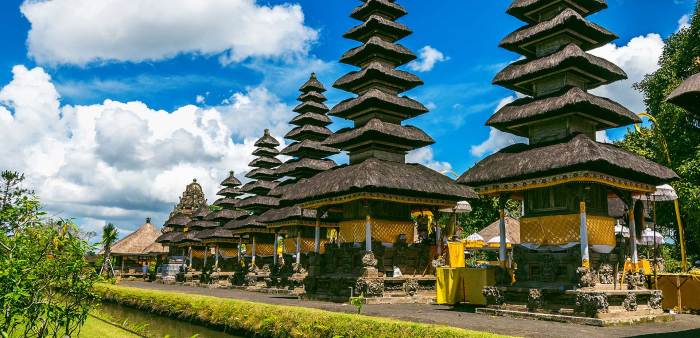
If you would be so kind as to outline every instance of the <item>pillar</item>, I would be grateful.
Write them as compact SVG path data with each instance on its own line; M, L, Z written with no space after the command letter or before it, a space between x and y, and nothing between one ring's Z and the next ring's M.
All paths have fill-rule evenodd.
M187 252L185 248L183 246L182 253L182 266L183 268L186 267Z
M251 251L252 257L252 264L255 265L256 255L256 239L254 235L252 237L252 253Z
M121 262L121 274L124 274L125 272L125 260L123 255L121 258L120 256Z
M301 264L301 229L298 230L296 241L296 261L297 265Z
M316 254L320 253L320 210L317 210L316 223L315 227L314 240L314 251Z
M438 224L436 227L436 251L438 256L441 256L442 254L442 239L441 241L442 233L441 228Z
M499 235L500 239L499 252L499 257L500 263L503 268L507 267L507 245L506 228L505 213L505 209L501 208L499 211L500 216L499 225Z
M634 207L631 207L629 211L629 224L630 236L631 256L633 267L633 271L634 269L636 273L638 262L637 242L636 233L636 227L635 218ZM634 206L633 202L631 205Z
M219 249L219 245L216 245L215 248L215 269L218 269L219 263L219 253L220 255Z
M279 236L278 232L275 232L274 235L273 255L273 265L276 266L277 266L278 260L278 240Z
M193 256L192 247L190 246L188 247L189 257L189 264L188 268L191 269L192 269L193 263Z
M242 259L242 245L243 245L242 241L242 237L239 237L238 250L238 262L240 263Z
M583 268L590 269L590 258L588 241L587 224L587 217L586 204L585 199L580 202L580 235L581 257L581 265Z
M203 262L203 266L202 270L203 272L206 267L208 258L209 250L210 248L207 246L205 246Z
M372 229L371 218L368 214L366 217L365 230L365 241L366 251L368 252L372 252Z

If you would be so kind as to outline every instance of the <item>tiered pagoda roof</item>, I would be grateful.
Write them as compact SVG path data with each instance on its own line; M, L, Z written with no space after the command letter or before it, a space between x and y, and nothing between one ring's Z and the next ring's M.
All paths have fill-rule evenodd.
M188 185L180 198L178 203L171 212L169 217L164 224L162 229L163 235L156 239L156 242L166 245L172 243L175 234L169 234L172 232L181 232L191 220L196 211L207 204L201 185L194 178L193 182Z
M193 214L192 219L183 230L183 236L172 241L172 244L179 245L196 245L201 243L201 239L199 236L201 231L215 228L219 226L217 222L205 220L205 219L210 213L208 206L204 205Z
M671 94L668 98L668 102L672 103L685 109L689 112L694 114L700 120L700 73L692 76L685 81L675 90Z
M216 194L221 197L215 201L213 205L220 208L220 210L209 212L203 220L217 223L218 226L201 230L197 237L201 240L207 242L214 242L220 240L229 241L233 239L233 235L230 231L223 228L224 225L230 221L242 218L248 216L247 212L237 209L238 202L240 201L238 197L244 195L240 188L242 184L235 176L234 172L230 171L228 177L221 183L222 189Z
M348 51L341 57L340 62L361 68L340 78L333 86L357 95L339 103L330 111L330 115L354 121L353 127L339 130L325 141L324 145L349 152L350 164L323 172L285 191L284 200L307 201L346 195L352 192L380 191L387 194L398 193L411 196L431 191L433 197L453 201L474 197L473 191L457 185L450 179L432 170L419 165L405 164L405 156L407 152L435 143L433 139L418 128L404 125L403 121L427 113L428 109L422 103L400 94L424 84L416 75L396 69L416 59L415 53L396 42L411 34L411 29L395 21L407 14L406 10L392 0L362 0L362 4L353 11L351 17L363 22L345 33L344 37L357 41L362 45ZM431 182L424 186L422 182Z
M639 117L621 105L611 100L590 94L588 90L626 78L624 71L614 64L586 52L617 39L614 34L586 19L586 17L607 7L606 0L515 0L508 9L508 13L528 23L501 41L501 47L524 55L525 59L512 63L494 77L493 83L528 95L501 108L488 120L487 125L506 132L529 138L529 145L520 144L508 147L482 161L459 178L458 182L490 191L516 189L513 182L551 175L569 175L558 180L576 179L572 175L604 175L607 183L631 189L638 185L655 185L678 177L669 169L613 146L595 142L596 132L640 122ZM635 181L619 183L620 177ZM484 189L484 185L491 185L490 189Z

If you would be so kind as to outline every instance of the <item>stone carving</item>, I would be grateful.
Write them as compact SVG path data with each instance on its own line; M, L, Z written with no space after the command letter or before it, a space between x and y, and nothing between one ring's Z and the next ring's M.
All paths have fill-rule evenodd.
M375 257L373 252L366 252L362 257L362 261L363 267L370 268L376 267L377 265L377 260Z
M626 281L628 290L634 290L643 289L645 284L645 277L643 274L639 273L631 273L626 275Z
M638 307L636 294L632 293L628 293L622 305L623 305L624 309L628 311L628 312L632 312L636 311Z
M292 270L293 272L298 274L302 274L306 273L306 271L303 267L302 264L293 263L292 265L293 269Z
M264 274L270 274L271 272L271 268L269 264L265 264L259 272L263 273Z
M483 296L486 298L487 304L488 305L495 305L499 306L504 304L505 302L505 298L497 287L485 287L482 291Z
M250 274L245 276L245 284L248 286L256 286L257 284L257 276L253 274Z
M581 288L595 287L597 283L597 277L594 272L590 269L582 267L578 267L576 271L578 278L578 287Z
M663 296L661 291L654 291L652 295L649 300L648 305L653 309L661 309L662 307Z
M382 297L384 293L384 284L382 280L367 280L366 283L366 296L371 297Z
M556 281L558 275L559 263L557 259L553 256L548 254L542 256L541 259L542 273L541 271L542 277L543 282L552 282Z
M536 310L544 308L544 301L542 291L538 289L530 289L529 291L527 307L529 311L536 311Z
M415 280L409 279L404 283L403 288L406 293L410 296L414 296L417 292L419 288L419 283Z
M598 270L598 279L601 284L614 284L615 279L615 275L614 270L612 265L605 263L606 264L601 264Z
M604 313L608 312L609 305L607 295L603 293L579 293L576 298L576 312L584 314L589 317L595 317L599 313Z

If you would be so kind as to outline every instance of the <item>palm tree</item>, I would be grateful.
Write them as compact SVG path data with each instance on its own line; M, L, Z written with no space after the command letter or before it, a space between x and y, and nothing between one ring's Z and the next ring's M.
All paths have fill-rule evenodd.
M108 276L114 276L114 271L110 263L111 261L111 250L112 246L116 241L118 237L118 231L115 225L111 223L107 223L103 228L101 245L103 246L104 260L100 271L100 275L102 275L103 271L107 270Z

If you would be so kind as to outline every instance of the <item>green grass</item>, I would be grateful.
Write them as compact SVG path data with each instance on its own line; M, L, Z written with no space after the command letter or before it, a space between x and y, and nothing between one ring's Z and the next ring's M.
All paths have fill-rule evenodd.
M339 313L307 308L262 304L238 300L134 288L103 284L98 284L96 290L105 300L136 307L178 319L195 320L236 331L264 337L439 337L503 337L497 335L444 326L417 323L358 315Z
M130 338L138 338L139 336L133 334L116 326L106 323L100 320L90 316L87 320L85 324L82 328L79 337L82 338L105 338L109 337Z

